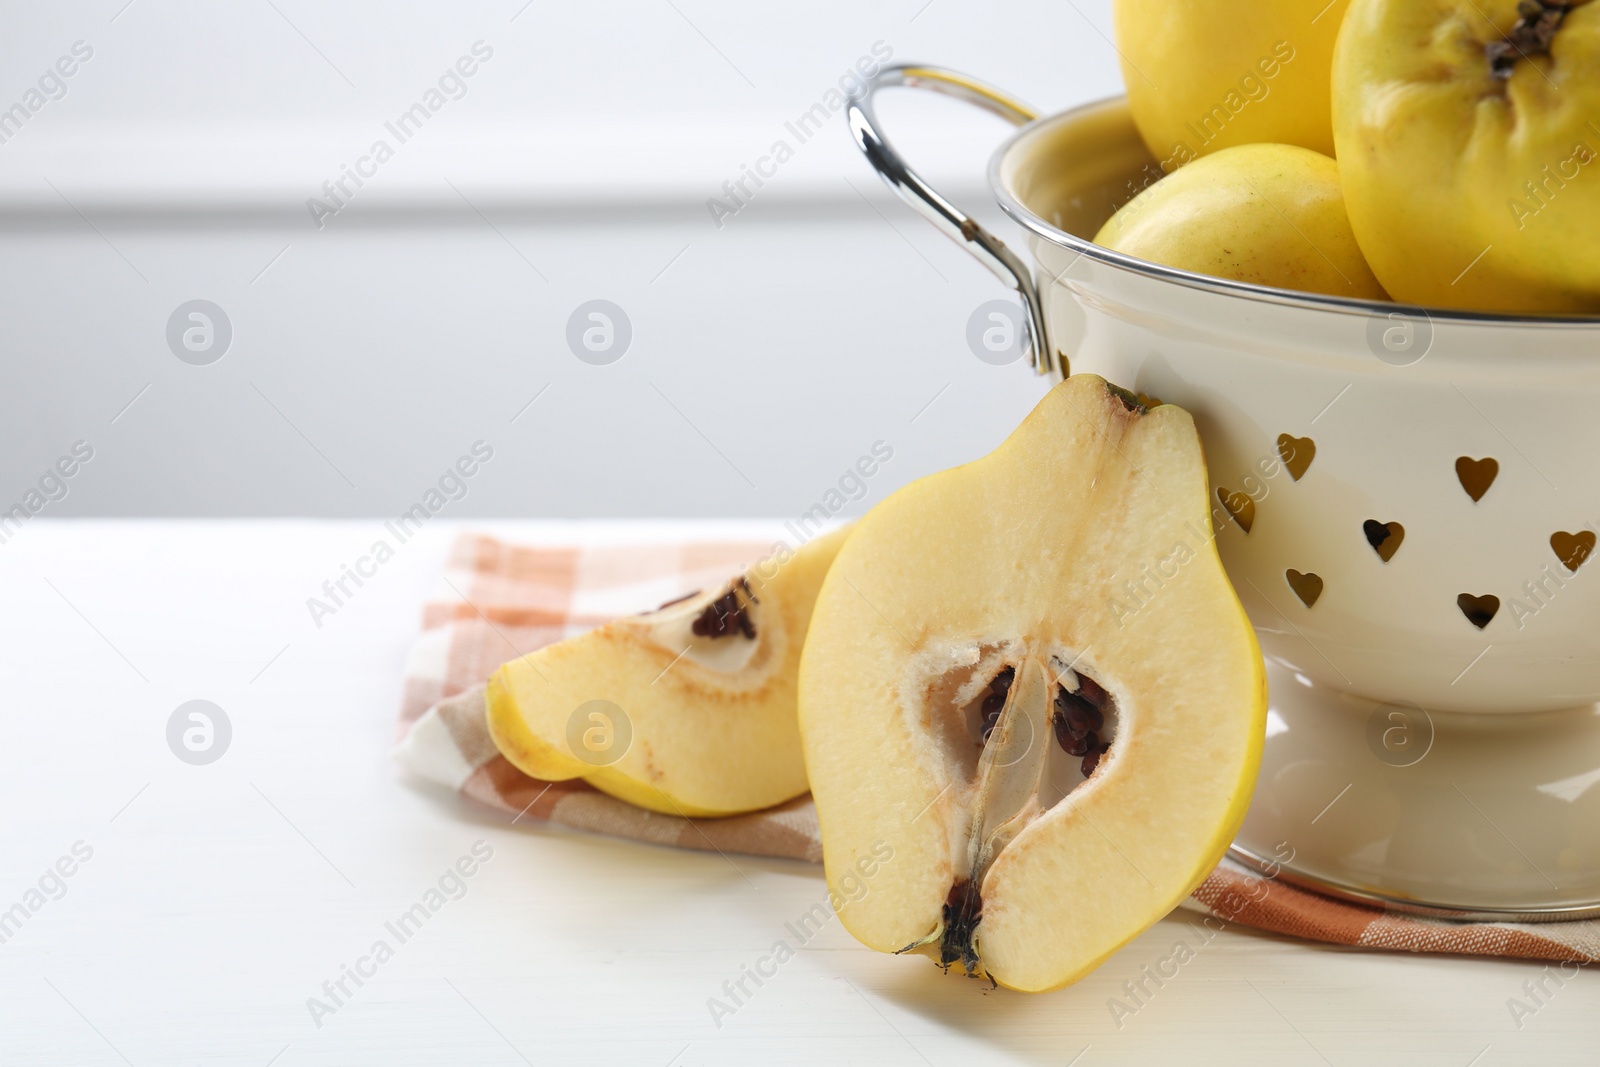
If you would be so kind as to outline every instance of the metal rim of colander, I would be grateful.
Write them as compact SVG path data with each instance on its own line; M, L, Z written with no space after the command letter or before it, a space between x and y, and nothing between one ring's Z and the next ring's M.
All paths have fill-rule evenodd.
M1117 105L1125 98L1112 96L1036 119L1021 126L999 146L990 158L986 176L992 192L1003 212L1024 229L1050 243L1110 267L1212 293L1287 306L1366 317L1405 314L1423 317L1432 322L1559 330L1600 328L1600 315L1514 314L1419 306L1286 290L1200 274L1147 261L1104 247L1060 229L1036 214L1008 189L1000 173L1005 160L1018 144L1050 125L1068 122L1086 113Z

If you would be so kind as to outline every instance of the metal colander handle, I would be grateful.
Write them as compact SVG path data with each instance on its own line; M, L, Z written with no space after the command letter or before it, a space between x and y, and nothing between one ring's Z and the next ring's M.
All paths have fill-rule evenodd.
M1031 363L1037 373L1059 377L1063 374L1049 340L1042 302L1028 266L994 235L928 185L899 155L884 136L875 111L874 98L880 89L894 87L926 89L961 99L1020 126L1036 119L1039 114L1032 108L983 83L954 71L925 65L903 64L884 68L848 100L845 115L854 140L875 171L902 201L963 247L1021 296L1027 314L1028 346Z

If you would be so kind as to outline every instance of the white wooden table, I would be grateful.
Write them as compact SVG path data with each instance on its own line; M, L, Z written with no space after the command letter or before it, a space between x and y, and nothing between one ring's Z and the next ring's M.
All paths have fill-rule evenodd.
M801 863L684 852L518 824L405 782L389 760L404 655L453 528L436 519L318 630L304 603L375 537L378 522L48 522L40 518L0 547L5 744L0 750L0 910L24 905L0 948L0 1064L522 1064L958 1064L1237 1063L1442 1065L1595 1062L1600 1028L1600 979L1586 972L1556 987L1519 1029L1507 1004L1544 970L1536 963L1354 952L1231 930L1218 936L1118 1029L1107 1002L1181 938L1199 946L1191 918L1169 917L1073 989L1030 997L939 974L928 962L870 953L833 923L802 947L785 928L824 895L819 869ZM166 725L175 707L194 698L216 702L233 726L227 754L207 766L182 763L167 746ZM491 527L518 538L649 538L665 531L749 535L777 524L522 524ZM480 841L493 855L420 930L402 943L386 929ZM707 1003L782 938L800 950L718 1027ZM317 1020L306 1003L358 964L369 974ZM368 956L380 938L395 950L380 964Z

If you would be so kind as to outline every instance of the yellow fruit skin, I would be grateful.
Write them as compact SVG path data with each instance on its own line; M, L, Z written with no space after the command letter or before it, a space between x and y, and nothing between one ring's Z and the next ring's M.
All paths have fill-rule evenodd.
M1495 311L1600 312L1600 4L1590 2L1570 10L1546 54L1517 60L1507 80L1494 79L1484 48L1517 22L1516 0L1353 0L1338 41L1332 77L1335 136L1351 223L1372 268L1395 299L1422 305Z
M1149 261L1217 277L1283 289L1371 300L1385 300L1387 295L1363 257L1346 212L1338 165L1333 159L1308 149L1282 144L1254 144L1225 149L1168 174L1121 208L1096 235L1096 243Z
M1284 143L1332 154L1334 146L1330 117L1329 74L1335 41L1347 0L1336 0L1325 8L1315 0L1113 0L1113 22L1130 109L1147 147L1168 172L1195 158L1230 146L1252 143Z

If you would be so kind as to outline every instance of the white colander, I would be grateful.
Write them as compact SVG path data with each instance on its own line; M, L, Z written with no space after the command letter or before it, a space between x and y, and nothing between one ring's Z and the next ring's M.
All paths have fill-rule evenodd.
M1254 803L1234 850L1245 858L1288 857L1283 876L1384 906L1467 915L1561 919L1600 911L1600 565L1589 560L1600 526L1600 320L1449 312L1291 292L1196 275L1117 254L1088 240L1113 211L1160 174L1119 98L1044 117L990 87L937 67L886 68L847 108L855 141L890 187L1021 294L1034 368L1051 376L1084 369L1193 413L1206 451L1220 554L1260 638L1270 681L1269 733ZM876 90L892 86L924 87L968 100L1023 126L991 158L988 181L1002 209L1028 232L1032 267L925 184L884 140L871 103ZM1129 598L1160 596L1160 574L1130 573Z

